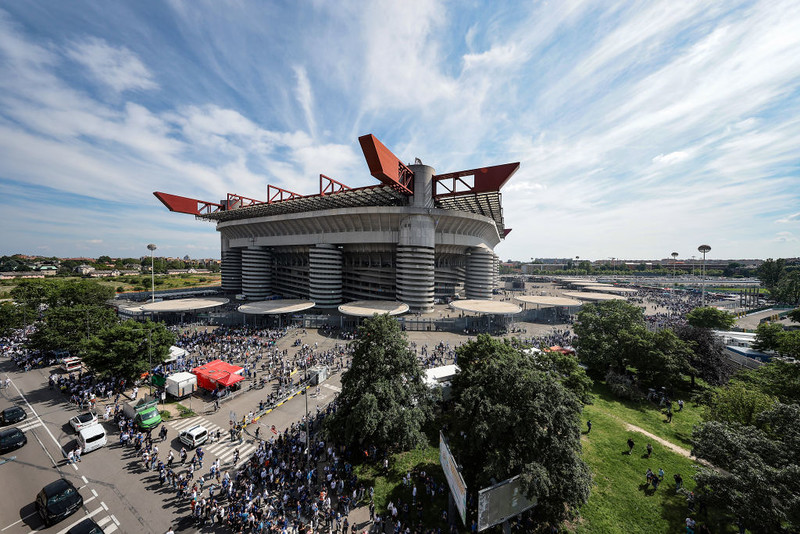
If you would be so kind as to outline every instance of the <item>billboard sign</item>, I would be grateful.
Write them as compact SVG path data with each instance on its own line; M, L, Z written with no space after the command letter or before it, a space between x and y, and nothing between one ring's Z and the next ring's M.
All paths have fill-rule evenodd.
M529 501L521 490L520 476L518 475L490 487L479 490L478 503L478 531L482 531L490 527L503 522L535 506L536 501Z
M440 442L439 446L440 462L452 496L454 500L463 524L466 526L466 506L467 488L462 476L447 444L448 443L440 431Z

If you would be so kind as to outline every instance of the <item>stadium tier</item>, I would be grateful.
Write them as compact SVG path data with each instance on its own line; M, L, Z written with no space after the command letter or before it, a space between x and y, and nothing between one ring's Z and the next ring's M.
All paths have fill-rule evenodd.
M498 282L499 259L492 249L511 231L504 227L500 189L519 167L519 162L438 175L432 167L423 164L405 165L371 134L359 138L370 172L381 184L353 189L321 174L319 194L301 195L269 184L264 202L232 194L218 204L159 192L153 194L172 211L184 213L215 222L221 237L222 289L226 293L243 295L251 301L276 296L313 300L318 308L334 308L343 303L356 300L396 300L407 304L412 312L430 312L436 300L448 300L459 296L471 299L489 299Z

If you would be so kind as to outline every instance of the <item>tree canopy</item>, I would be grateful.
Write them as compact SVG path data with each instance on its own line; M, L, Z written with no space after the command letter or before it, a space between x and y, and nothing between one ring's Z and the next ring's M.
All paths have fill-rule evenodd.
M93 280L48 280L34 279L32 280L22 280L11 292L13 299L21 305L37 310L41 304L51 308L58 307L87 306L104 306L106 301L114 297L114 288L104 286Z
M373 445L384 450L409 450L426 442L422 429L430 413L430 393L422 378L422 370L416 356L409 348L407 340L398 323L394 318L384 314L365 319L359 328L356 339L352 342L353 354L351 367L342 376L342 390L338 397L336 412L326 420L326 430L337 443L353 446Z
M460 371L452 383L453 405L448 433L455 456L462 465L466 484L472 492L512 476L521 475L522 487L529 499L536 499L537 505L532 511L538 521L556 524L571 516L587 501L591 482L590 470L581 459L579 417L582 407L578 398L550 374L539 369L530 357L524 355L509 343L482 335L457 349Z
M129 320L110 325L81 343L83 359L86 364L101 376L133 380L150 370L150 361L155 366L165 361L169 353L169 347L175 343L175 335L167 329L163 323L156 323L149 321L142 323Z
M774 260L770 258L765 261L757 270L757 276L768 290L772 299L776 301L795 305L800 303L800 271L797 264L788 265L785 259Z
M30 347L36 349L44 351L66 350L75 355L82 347L82 343L89 337L118 322L117 316L112 309L102 306L93 306L81 305L68 307L55 307L47 309L44 313L41 321L30 337Z
M715 467L700 467L696 477L697 489L703 492L709 504L726 510L738 518L747 529L755 533L773 533L800 529L800 458L797 453L800 449L800 405L777 404L757 415L752 425L727 424L715 421L704 423L693 431L694 453L709 462Z
M573 355L550 350L545 347L542 351L530 357L532 364L539 370L555 377L584 404L591 404L591 390L593 382L579 364L577 358Z
M689 372L694 386L695 377L698 376L712 385L720 385L726 383L733 372L733 368L725 353L725 348L721 340L717 337L707 328L699 328L688 325L677 329L676 333L683 341L687 343L691 350L689 357Z
M723 330L728 330L735 324L735 317L728 312L709 306L695 308L686 315L688 324L697 328L701 328Z
M612 300L584 305L578 314L574 329L577 339L578 357L591 368L603 373L610 368L621 372L635 361L648 333L641 308L621 300Z

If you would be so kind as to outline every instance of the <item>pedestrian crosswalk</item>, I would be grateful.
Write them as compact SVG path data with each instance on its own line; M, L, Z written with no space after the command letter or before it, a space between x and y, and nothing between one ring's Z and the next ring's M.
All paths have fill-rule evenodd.
M100 502L101 506L92 511L82 515L78 514L74 515L69 518L70 523L64 527L56 534L66 534L79 524L88 519L93 519L102 530L103 534L110 534L120 529L120 523L113 514L108 514L108 508L104 503ZM101 516L104 511L106 514Z
M196 425L201 425L206 428L209 432L215 434L219 431L221 437L219 441L214 443L208 442L201 447L205 452L219 459L221 463L233 463L233 458L237 448L239 451L239 463L245 460L258 448L256 443L245 440L241 443L237 440L231 442L230 439L229 429L223 428L209 421L201 416L168 422L167 426L179 432L190 428Z
M26 432L33 429L42 426L42 422L38 419L27 419L20 423L15 426L24 432Z

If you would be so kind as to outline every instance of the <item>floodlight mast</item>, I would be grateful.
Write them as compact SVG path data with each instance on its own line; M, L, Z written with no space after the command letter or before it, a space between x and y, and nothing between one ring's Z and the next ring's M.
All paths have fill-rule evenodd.
M151 243L147 245L148 250L150 250L151 254L151 302L155 302L154 297L154 265L153 252L157 249L156 245Z
M698 247L698 251L703 254L702 272L701 289L701 306L705 306L705 286L706 282L705 275L705 265L706 255L712 248L708 245L705 244Z

